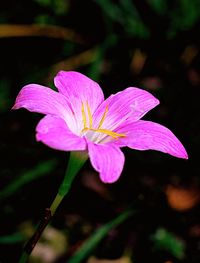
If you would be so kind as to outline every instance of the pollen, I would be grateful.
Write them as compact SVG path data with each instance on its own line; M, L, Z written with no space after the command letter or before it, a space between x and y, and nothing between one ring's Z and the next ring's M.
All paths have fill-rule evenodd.
M101 133L112 137L112 138L116 139L120 137L127 137L125 136L127 135L118 133L111 131L112 130L102 128L104 122L106 118L108 111L108 105L106 105L106 107L101 119L97 128L93 128L93 120L91 110L89 105L87 101L85 104L86 104L86 107L85 107L83 102L82 101L81 113L82 111L83 129L80 131L83 133L88 131L92 131L97 133ZM87 121L88 123L90 125L87 125ZM85 108L86 108L87 111L85 111Z

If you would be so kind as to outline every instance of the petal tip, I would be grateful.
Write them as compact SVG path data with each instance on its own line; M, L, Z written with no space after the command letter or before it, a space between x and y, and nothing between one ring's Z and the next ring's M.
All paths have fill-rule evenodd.
M119 178L121 176L121 172L118 176L119 177L106 176L106 177L100 172L99 176L101 181L104 183L109 184L115 183Z
M189 159L189 158L188 154L183 145L179 142L178 141L179 145L178 145L179 147L178 148L174 148L172 153L171 150L168 152L167 153L175 157L183 159L187 159L185 160Z
M14 104L12 108L11 109L11 110L15 110L19 108L18 107L17 104Z
M189 158L188 153L185 151L187 150L185 150L182 155L182 158L188 160Z
M101 181L106 184L110 184L114 183L119 179L113 179L115 180L111 179L111 180L107 178L105 179L107 180L102 179L101 175L100 177Z
M187 152L185 148L181 142L179 140L178 142L177 153L176 157L184 159L187 159L185 160L189 159L188 153Z
M156 106L160 104L160 103L159 99L155 98L155 104Z

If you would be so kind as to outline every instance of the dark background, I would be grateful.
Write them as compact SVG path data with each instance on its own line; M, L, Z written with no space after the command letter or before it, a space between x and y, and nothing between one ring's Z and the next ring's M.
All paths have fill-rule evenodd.
M67 240L62 252L44 239L30 262L66 262L73 253L79 248L81 243L100 226L112 219L127 208L137 211L135 215L108 234L104 241L100 242L84 262L103 262L96 259L117 260L121 262L166 262L200 262L200 219L199 200L200 176L199 172L200 122L200 54L199 50L200 4L198 0L171 1L163 0L126 0L122 1L100 0L18 0L14 1L1 1L0 8L0 147L0 166L0 263L17 262L24 243L39 220L44 209L50 205L62 180L68 159L68 153L55 151L35 141L35 128L42 115L31 113L24 110L11 111L17 94L26 83L36 83L53 87L53 78L59 70L76 70L99 82L106 97L129 86L135 86L148 90L160 100L160 105L147 114L145 118L165 125L181 140L189 155L189 160L181 160L156 151L138 151L125 149L126 162L122 177L113 185L103 185L88 162L77 177L69 195L63 202L50 226ZM51 254L55 255L49 261L43 256ZM52 239L59 238L55 235Z

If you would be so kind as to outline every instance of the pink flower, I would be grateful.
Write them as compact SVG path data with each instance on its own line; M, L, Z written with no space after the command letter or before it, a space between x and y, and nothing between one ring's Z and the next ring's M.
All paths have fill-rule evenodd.
M68 72L62 71L57 74L54 80L59 92L53 91L52 89L36 84L25 85L18 95L13 109L25 108L30 111L41 113L46 115L39 123L36 128L36 136L37 140L42 142L52 148L65 151L87 151L92 165L96 171L100 173L101 180L106 183L111 183L116 181L119 177L123 169L125 157L120 148L125 146L139 150L146 150L150 149L164 152L179 158L188 158L186 151L181 143L169 129L159 124L149 121L140 120L147 112L159 104L158 100L148 92L138 88L130 87L109 97L105 101L103 93L100 87L97 83L80 73L71 71Z

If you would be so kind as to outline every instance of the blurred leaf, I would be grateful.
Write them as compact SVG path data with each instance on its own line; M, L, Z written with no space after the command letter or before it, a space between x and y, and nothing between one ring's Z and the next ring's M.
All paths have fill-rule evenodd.
M188 0L179 0L180 7L180 11L182 16L179 18L183 28L192 26L197 20L199 18L200 12L199 4L199 0L192 0L194 1ZM184 19L181 19L182 18Z
M146 38L150 36L150 34L148 28L146 28L146 27L142 21L134 19L135 18L130 16L128 17L127 18L127 23L126 30L128 34L134 36L142 38Z
M198 189L194 187L179 187L171 185L168 185L165 191L167 199L168 202L171 207L172 208L180 212L186 211L192 208L199 203L200 199L200 196L199 189Z
M48 7L52 5L52 0L34 0L35 2L42 6L44 6Z
M104 225L98 229L96 231L93 235L86 240L80 248L68 261L68 263L75 263L84 262L81 260L84 260L95 248L104 237L108 234L110 230L116 227L131 216L132 214L133 216L133 211L129 210L122 213L117 217L111 221Z
M53 4L55 14L59 16L59 15L63 15L67 14L69 7L69 1L65 0L54 0L54 6Z
M50 14L41 14L37 16L36 16L34 20L35 23L39 25L44 25L53 24L55 22L53 18L50 16L48 15Z
M100 6L105 14L114 22L116 22L120 24L123 28L125 32L132 36L136 36L138 37L145 38L149 36L149 31L148 29L143 22L137 10L131 0L120 0L120 4L112 3L111 1L107 0L95 0Z
M123 19L124 20L122 11L121 11L119 6L113 3L109 0L95 0L95 2L97 2L100 6L105 14L106 14L114 21L121 23L123 23Z
M97 82L100 78L101 72L103 70L102 67L105 57L106 50L109 48L112 48L117 42L117 36L113 34L110 34L101 45L100 45L96 48L95 61L94 59L92 64L91 62L91 65L88 71L88 76L96 80Z
M135 74L139 74L142 70L146 61L147 57L147 56L144 52L137 48L138 49L135 49L133 54L132 57L130 65L131 72L133 72Z
M135 19L141 19L139 14L135 6L134 5L132 0L120 0L120 8L123 9L124 9L124 11L128 14L132 16L134 16Z
M28 171L24 172L21 176L17 177L18 178L14 180L2 190L1 189L0 195L0 199L1 201L6 198L14 194L22 187L26 184L34 180L46 175L52 171L56 166L57 163L56 160L49 160L44 162L43 162L38 165L34 168Z
M169 37L173 37L179 30L187 30L190 28L199 20L200 16L199 0L179 0L175 2L175 7L173 10L169 10L170 19L171 25L168 34Z
M191 65L191 64L193 61L197 56L199 52L199 48L198 50L197 46L193 45L190 45L186 46L180 58L183 63L188 66Z
M23 235L20 233L15 233L11 235L1 236L0 237L0 244L11 244L23 242L25 239L24 235Z
M35 25L37 24L27 25L7 24L1 24L0 27L0 38L13 37L31 37L35 36L40 37L46 37L60 39L73 41L79 43L83 43L83 41L80 36L76 34L73 30L62 27L51 25Z
M184 257L185 253L185 246L183 242L177 238L174 234L169 232L165 229L160 227L152 237L152 239L154 242L155 249L160 250L164 249L165 250L172 254L174 256L179 259L181 259Z
M33 0L36 2L40 5L44 7L48 7L50 9L57 15L62 15L66 13L68 9L68 6L69 4L67 0Z
M158 13L161 15L164 15L166 13L167 9L167 4L166 0L147 0L147 1L152 8Z

